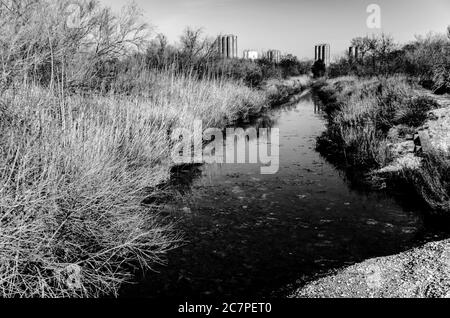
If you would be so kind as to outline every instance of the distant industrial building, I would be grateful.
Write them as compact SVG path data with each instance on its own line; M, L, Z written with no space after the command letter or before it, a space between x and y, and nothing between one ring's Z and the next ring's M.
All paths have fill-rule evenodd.
M350 46L352 47L349 47L349 59L352 60L357 60L359 56L359 48L354 46Z
M237 58L238 56L238 47L237 36L233 35L219 35L216 42L219 55L223 58Z
M258 59L259 57L259 53L257 51L253 50L244 50L243 53L243 58L247 60L251 60L254 61Z
M265 57L270 61L273 63L280 63L281 59L281 52L278 50L270 50L266 52Z
M330 45L328 44L320 44L315 46L315 61L320 60L322 60L326 66L329 66L331 61L331 52Z

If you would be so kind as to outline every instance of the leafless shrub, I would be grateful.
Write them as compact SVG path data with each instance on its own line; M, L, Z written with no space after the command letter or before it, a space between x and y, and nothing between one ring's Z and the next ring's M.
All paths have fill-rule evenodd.
M2 82L6 84L11 83L13 78L20 78L27 81L33 80L53 86L57 82L64 86L69 85L79 85L90 81L96 74L97 66L108 60L121 58L136 51L143 50L148 40L149 28L147 24L141 22L139 11L135 5L130 5L124 9L120 15L114 15L109 8L101 7L97 1L91 0L65 0L61 1L39 0L4 0L0 5L0 13L3 23L0 34L0 54L2 58L0 67ZM74 13L68 9L78 8Z

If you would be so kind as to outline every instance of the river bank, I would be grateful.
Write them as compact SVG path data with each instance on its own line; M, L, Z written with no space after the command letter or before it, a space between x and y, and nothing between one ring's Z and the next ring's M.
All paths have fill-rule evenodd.
M322 82L316 82L315 88L324 105L328 123L327 131L318 139L318 150L335 164L345 168L351 166L361 171L366 183L374 188L388 188L394 191L399 187L407 188L425 203L432 214L444 217L450 215L450 159L448 151L450 147L450 129L448 125L449 105L450 97L437 97L418 89L417 84L407 78L397 77L382 79L358 79L351 77L344 77Z
M430 243L420 248L414 249L394 256L372 259L339 271L333 275L308 284L291 295L292 298L450 298L450 240Z
M379 189L395 189L400 184L424 202L423 210L434 216L446 217L440 222L448 222L450 188L448 182L450 161L448 156L450 127L448 123L450 110L448 97L437 96L427 93L401 78L397 78L389 83L375 79L361 80L356 85L355 78L347 77L316 84L315 88L324 103L328 118L328 129L319 139L318 151L327 151L327 158L342 166L353 164L364 172L366 184ZM333 298L338 297L449 297L450 289L450 240L431 243L397 255L369 260L341 270L332 275L310 283L294 292L291 297Z

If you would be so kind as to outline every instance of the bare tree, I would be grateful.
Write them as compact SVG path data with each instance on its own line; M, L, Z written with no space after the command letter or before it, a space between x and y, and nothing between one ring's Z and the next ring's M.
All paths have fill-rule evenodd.
M104 8L95 0L64 0L60 1L40 0L0 0L0 65L0 76L3 81L19 76L25 79L29 76L52 83L56 81L77 85L95 75L95 66L111 59L118 59L141 50L145 47L148 40L150 30L149 26L141 21L141 14L136 6L132 4L123 9L119 15L115 15L109 8ZM68 20L73 12L68 12L68 6L78 6L78 25L68 25Z
M192 67L195 62L202 62L205 66L211 58L212 60L215 56L215 49L214 51L215 44L214 40L207 37L203 37L203 31L201 28L195 29L191 27L187 27L184 32L180 39L181 48L181 52L183 61L182 62L185 66Z
M86 66L80 69L84 74L79 74L73 77L75 81L80 80L88 80L98 75L96 72L97 66L107 61L121 59L137 52L141 52L148 46L150 33L150 27L146 23L142 22L142 17L138 8L135 4L131 4L122 10L120 15L115 15L110 8L102 8L98 7L90 11L90 14L81 21L84 21L76 32L81 33L78 55L77 54L78 63L74 63L75 66L81 62ZM91 70L91 72L85 72Z
M394 50L396 46L393 39L390 35L383 34L380 36L371 36L358 37L352 40L352 45L358 48L361 55L361 61L363 68L366 62L366 58L368 58L372 65L372 73L376 73L385 70L388 60L389 56ZM377 61L379 61L380 69L377 70Z
M182 51L188 56L193 57L198 56L201 51L203 50L204 46L202 39L203 30L200 28L196 29L190 28L192 27L187 27L184 32L180 38L180 42L182 47Z
M369 53L374 46L374 39L367 36L363 37L358 37L353 39L351 43L353 44L351 45L357 47L359 52L360 52L362 60L364 60L365 56Z
M390 55L393 53L397 46L392 36L383 33L377 40L375 51L375 54L377 58L380 62L380 71L386 73L387 73L388 69L389 59Z

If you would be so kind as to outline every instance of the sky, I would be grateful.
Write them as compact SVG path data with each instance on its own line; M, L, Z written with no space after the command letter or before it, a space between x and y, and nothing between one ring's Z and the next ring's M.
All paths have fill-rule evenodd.
M353 37L385 32L392 35L398 43L406 43L413 40L415 35L424 35L431 31L443 33L450 24L450 0L251 0L133 0L141 9L146 21L154 27L156 32L165 34L171 43L177 42L182 32L187 26L203 28L205 34L214 37L220 34L233 34L238 36L239 57L244 49L253 49L258 51L270 49L278 49L283 53L291 53L301 58L314 58L314 44L330 43L333 58L345 53ZM367 13L367 9L370 4L377 4L381 10L381 29L368 28L367 19L371 13ZM130 1L124 0L99 0L117 12Z

